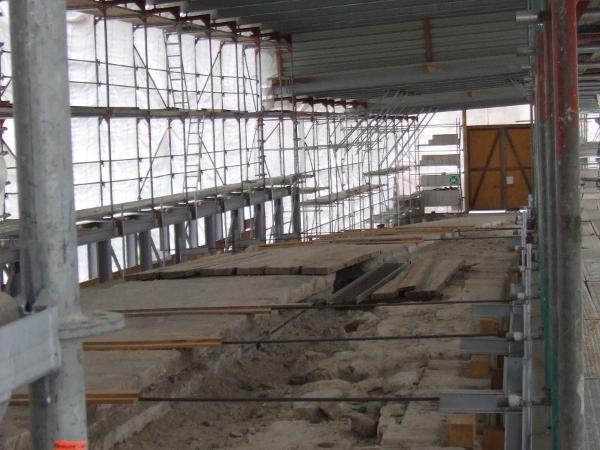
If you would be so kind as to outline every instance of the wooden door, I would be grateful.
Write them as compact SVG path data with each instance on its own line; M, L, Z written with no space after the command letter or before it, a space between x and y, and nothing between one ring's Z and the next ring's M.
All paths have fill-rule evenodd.
M531 129L529 125L507 125L505 126L480 126L467 128L466 167L466 176L469 205L469 210L494 210L517 209L527 205L529 195L533 186L532 161Z

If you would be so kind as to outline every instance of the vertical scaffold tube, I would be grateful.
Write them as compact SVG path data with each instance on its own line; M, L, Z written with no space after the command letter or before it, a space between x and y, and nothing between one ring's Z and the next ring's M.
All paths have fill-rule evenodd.
M24 296L29 308L55 306L62 318L80 313L77 265L77 250L74 209L74 198L67 63L65 1L11 0L10 5L10 23L11 33L16 135L20 222L21 264L23 275ZM82 349L79 340L62 341L62 368L31 385L31 403L33 448L43 450L53 448L56 441L69 441L85 445L87 441L85 393Z

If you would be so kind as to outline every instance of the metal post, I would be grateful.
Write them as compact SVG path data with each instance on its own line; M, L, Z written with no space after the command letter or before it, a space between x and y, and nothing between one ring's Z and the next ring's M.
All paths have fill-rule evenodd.
M210 254L216 254L216 224L217 220L215 214L204 218L205 228L205 239L207 248Z
M260 241L264 243L266 239L265 218L265 210L263 202L254 205L254 219L253 223L254 227L254 237Z
M163 257L165 256L164 253L169 252L170 252L171 247L170 234L170 227L169 225L165 225L160 227L160 232L159 236L160 244L160 249L163 253Z
M152 269L152 254L151 235L151 231L143 231L139 233L140 260L140 269L143 271Z
M554 75L552 57L552 30L549 22L544 27L544 72L545 76L544 91L544 102L543 121L545 147L543 152L545 164L543 170L545 183L544 192L546 209L545 213L546 237L546 257L547 299L549 307L549 329L545 331L545 339L549 342L550 348L549 374L551 402L551 427L553 431L553 450L558 450L559 445L558 441L559 429L558 413L559 409L558 398L558 344L557 277L557 245L558 240L556 222L556 161L554 149L555 144L553 99L554 91ZM550 0L546 1L549 7Z
M14 98L14 112L16 132L20 222L21 262L23 274L23 289L28 308L56 306L62 319L80 314L72 164L66 38L65 1L10 0L10 12ZM33 448L43 450L52 448L56 440L87 443L84 371L81 343L77 340L62 340L62 367L56 372L32 384L30 388Z
M22 289L21 276L20 263L17 261L10 265L11 271L9 279L7 281L7 285L6 290L10 296L15 297L21 295Z
M546 72L544 34L540 31L536 36L536 49L535 64L536 68L535 91L535 143L534 150L536 171L534 175L536 196L536 216L538 247L540 258L540 270L541 312L544 338L543 346L545 373L545 386L549 390L551 399L553 378L552 373L552 337L553 333L550 313L551 309L549 294L549 282L548 271L551 264L548 258L548 237L547 233L548 223L548 197L546 193L548 186L546 163L548 152L552 149L547 141L548 133L547 98L545 94L546 78Z
M98 277L98 246L97 242L87 244L88 275L89 279L94 279Z
M558 272L557 308L559 325L558 338L559 436L561 450L584 448L584 411L583 344L581 290L581 228L580 203L578 69L576 0L552 0L551 6L553 37L555 131L555 149L557 164L557 196Z
M292 233L298 238L302 237L301 236L302 231L301 214L300 190L296 187L293 187L292 190Z
M243 227L243 213L244 211L242 207L241 209L235 209L231 211L231 234L232 248L235 253L239 247L239 242L241 238L240 233L240 228Z
M97 246L98 264L98 272L99 278L102 283L112 281L112 251L111 244L110 240L106 240L98 242Z
M126 261L126 268L134 267L138 264L137 249L137 238L136 234L127 234L125 237L127 254Z
M276 242L281 239L284 233L284 220L283 201L281 198L273 199L273 209L274 213L273 228L273 237Z
M195 218L194 220L190 220L188 223L188 233L189 247L192 248L197 248L198 246L198 222Z
M186 244L185 222L181 222L174 225L175 239L175 259L176 263L184 262L187 258L185 254Z

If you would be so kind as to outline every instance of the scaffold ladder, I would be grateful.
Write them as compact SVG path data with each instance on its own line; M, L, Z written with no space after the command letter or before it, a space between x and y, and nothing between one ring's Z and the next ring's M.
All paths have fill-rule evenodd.
M174 108L189 110L199 110L198 98L197 94L192 96L195 100L193 105L190 99L190 94L187 84L185 66L183 57L181 32L164 32L165 45L167 56L169 88ZM200 186L201 172L201 158L203 143L204 121L196 116L191 116L183 121L184 158L183 188L185 192L198 190Z

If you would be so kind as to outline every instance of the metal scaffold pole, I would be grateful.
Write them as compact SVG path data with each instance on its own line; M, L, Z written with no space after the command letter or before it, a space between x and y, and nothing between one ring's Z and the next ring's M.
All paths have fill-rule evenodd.
M547 364L549 371L548 377L551 400L551 425L553 432L553 448L558 450L558 436L559 432L558 415L559 406L558 401L558 380L557 376L558 360L558 348L557 269L558 262L557 253L557 223L555 219L557 215L556 190L556 170L554 120L555 113L553 104L554 86L554 77L552 53L552 31L550 21L544 24L543 37L543 72L537 71L543 75L543 96L543 109L540 113L544 147L542 151L542 181L544 185L543 195L544 229L545 272L546 290L546 297L549 313L548 327L545 331L545 338L551 350ZM550 0L545 2L549 8Z
M581 258L581 235L579 157L579 124L577 34L576 1L572 0L552 0L552 42L554 66L555 150L557 166L557 243L558 285L557 297L558 329L558 365L559 437L561 450L584 448L584 409L583 346L581 288L582 283Z
M67 68L65 1L11 0L10 7L16 138L18 150L18 161L21 261L24 297L30 310L55 306L62 320L80 313L77 265L69 100ZM83 443L87 442L85 392L82 350L79 340L62 340L62 367L56 372L47 376L31 385L31 402L33 449L52 449L56 441L72 441Z

